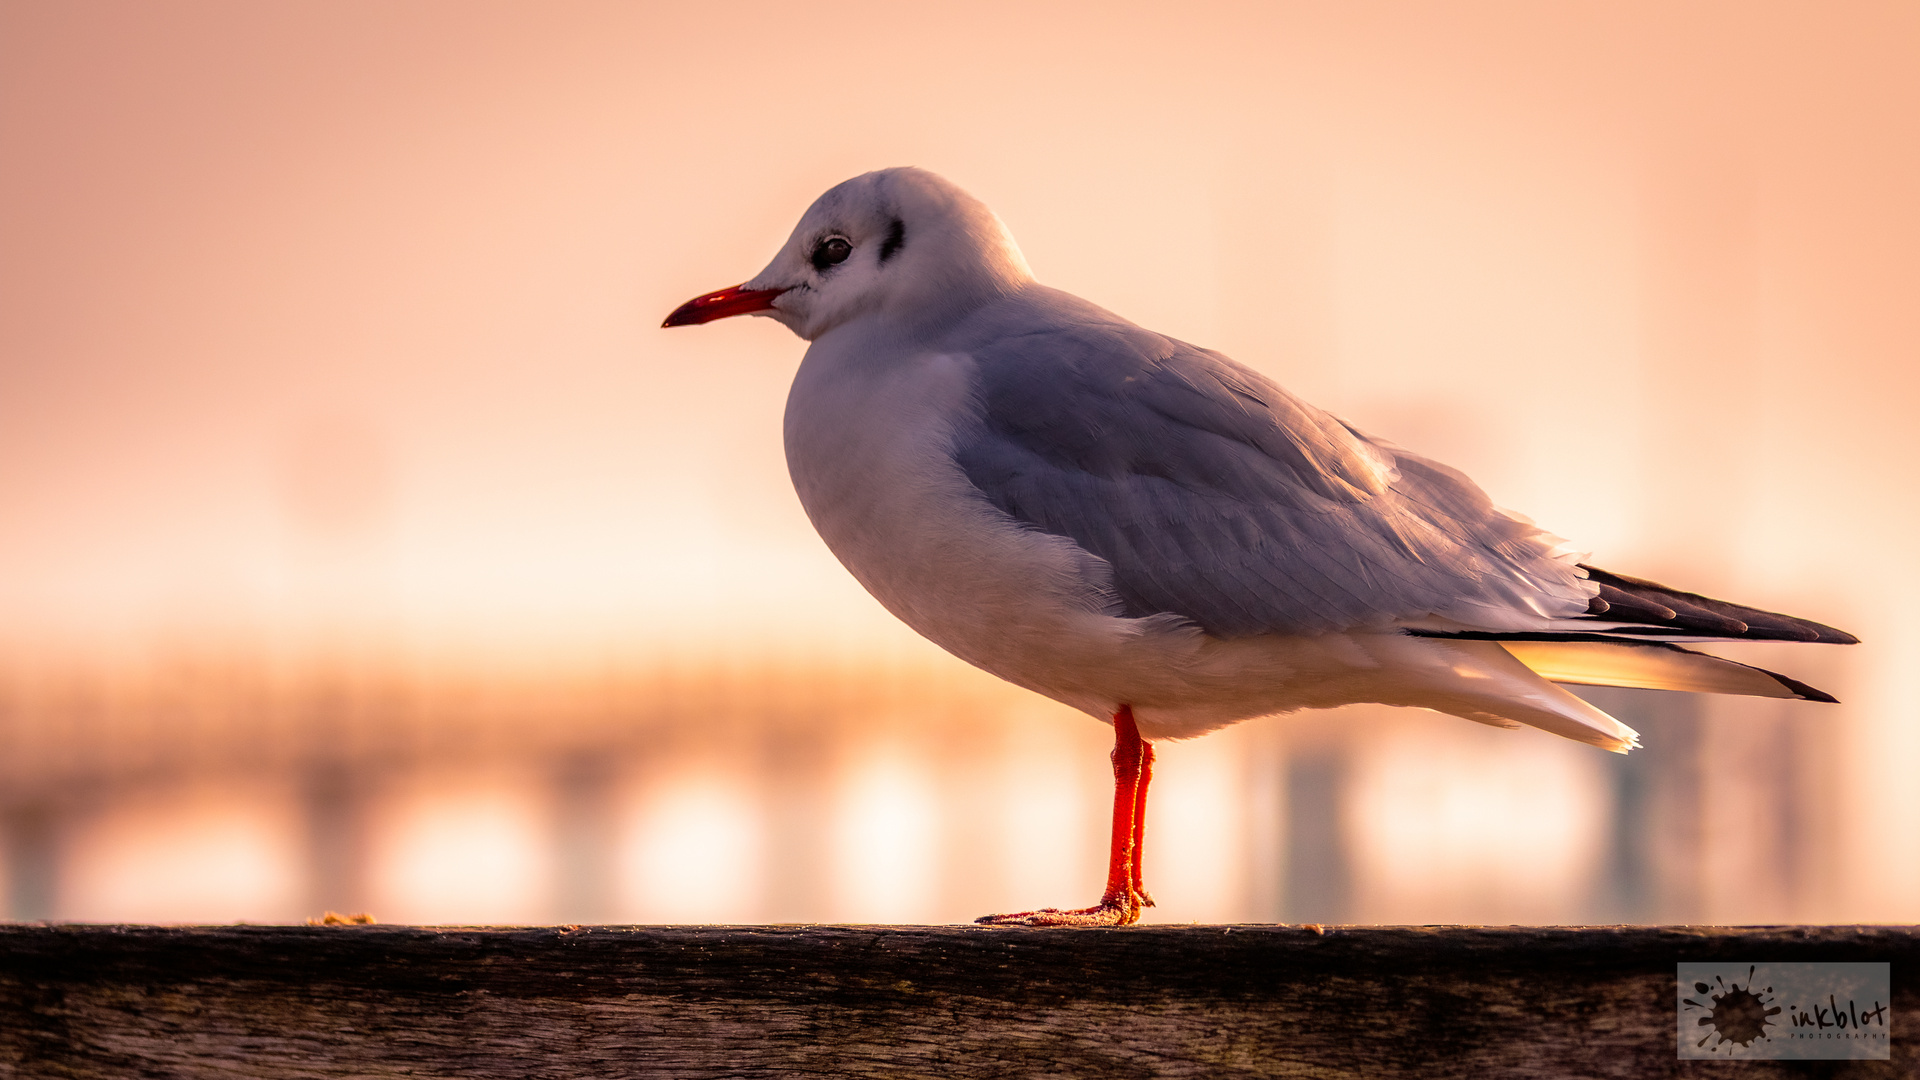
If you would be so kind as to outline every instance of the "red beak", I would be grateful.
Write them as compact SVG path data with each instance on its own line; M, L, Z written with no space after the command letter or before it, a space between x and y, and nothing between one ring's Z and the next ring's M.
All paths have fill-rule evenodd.
M769 310L773 308L773 300L783 293L786 289L750 290L739 285L698 296L675 309L662 324L663 328L701 324L728 317Z

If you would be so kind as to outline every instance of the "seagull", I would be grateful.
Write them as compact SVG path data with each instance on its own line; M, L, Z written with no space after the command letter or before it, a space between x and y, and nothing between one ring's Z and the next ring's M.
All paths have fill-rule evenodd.
M1622 686L1834 702L1833 697L1791 678L1683 647L1682 642L1748 640L1856 643L1854 636L1818 623L1708 598L1586 564L1557 537L1498 507L1463 473L1365 433L1222 354L1144 329L1087 301L1038 283L1006 226L985 204L931 171L895 167L851 178L818 197L768 266L748 282L695 297L666 317L668 328L751 314L774 318L807 342L783 418L786 456L800 502L827 546L886 610L963 661L1111 724L1115 783L1108 879L1097 905L984 916L986 925L1128 926L1153 902L1140 873L1154 740L1189 738L1250 718L1360 703L1423 708L1506 729L1528 726L1619 753L1640 745L1635 731L1558 684Z

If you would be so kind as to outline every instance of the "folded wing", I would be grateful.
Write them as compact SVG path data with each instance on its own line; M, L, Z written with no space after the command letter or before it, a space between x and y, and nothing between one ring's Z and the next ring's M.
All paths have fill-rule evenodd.
M1329 632L1436 620L1487 631L1543 630L1588 612L1597 589L1570 560L1557 554L1558 539L1495 507L1478 487L1454 470L1377 442L1223 356L1146 331L1059 293L1045 332L999 336L984 327L967 346L981 373L979 422L956 435L956 458L972 482L996 507L1035 528L1072 539L1111 564L1115 588L1130 616L1175 612L1218 637Z

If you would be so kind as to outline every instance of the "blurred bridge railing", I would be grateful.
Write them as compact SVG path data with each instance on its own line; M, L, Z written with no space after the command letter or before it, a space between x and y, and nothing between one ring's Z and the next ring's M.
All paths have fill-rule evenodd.
M1106 796L1105 729L1070 711L961 666L771 656L556 675L414 669L395 662L291 666L258 659L191 659L111 671L39 668L0 673L0 843L8 917L22 920L291 921L326 910L364 911L397 921L957 921L991 910L1072 901L1098 886ZM1822 815L1836 772L1810 745L1792 705L1618 690L1594 695L1646 735L1649 749L1621 759L1530 732L1506 733L1417 712L1362 708L1245 724L1191 743L1168 744L1156 787L1148 865L1167 920L1586 922L1820 919Z

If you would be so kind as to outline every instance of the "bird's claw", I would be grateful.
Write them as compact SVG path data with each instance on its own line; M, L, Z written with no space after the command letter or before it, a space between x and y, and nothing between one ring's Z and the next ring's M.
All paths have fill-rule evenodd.
M1152 906L1152 900L1142 892L1123 897L1105 896L1100 904L1088 908L1063 910L1054 907L1025 912L984 916L975 920L976 924L996 926L1059 927L1110 927L1131 925L1139 919L1142 906Z

